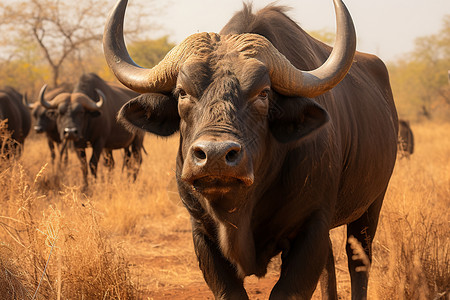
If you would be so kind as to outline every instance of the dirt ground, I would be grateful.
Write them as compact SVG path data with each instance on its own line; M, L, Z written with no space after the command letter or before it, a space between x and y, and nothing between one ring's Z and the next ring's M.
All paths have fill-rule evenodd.
M215 299L204 281L194 253L192 239L190 230L184 228L172 229L170 233L152 235L149 231L137 241L130 241L129 245L132 269L139 279L139 285L142 291L142 299L154 300L185 299ZM245 279L245 287L250 299L260 300L269 298L270 292L278 279L280 258L276 257L270 266L267 274L264 278L250 277ZM349 282L343 260L336 266L340 299L349 299ZM321 299L319 291L317 289L313 299Z
M140 285L143 291L142 299L159 299L163 300L176 299L215 299L208 288L197 265L192 243L191 238L191 233L187 231L179 231L167 236L162 235L150 242L144 238L134 244L135 254L131 256L131 263L135 271L139 272ZM251 299L267 299L269 294L277 279L277 275L275 270L270 270L266 277L259 279L254 276L245 281L245 286L250 298ZM179 251L168 250L169 247L173 249L175 247ZM160 244L153 244L159 240Z

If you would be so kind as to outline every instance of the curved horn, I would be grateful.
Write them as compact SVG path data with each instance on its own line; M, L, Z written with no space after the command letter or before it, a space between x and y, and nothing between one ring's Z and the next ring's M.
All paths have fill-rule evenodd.
M24 106L29 108L30 109L34 108L33 107L33 105L28 102L28 99L26 91L22 96L22 102L24 105Z
M52 109L56 108L56 106L46 101L44 97L46 89L47 89L47 84L44 84L40 91L39 96L39 100L42 106L47 109Z
M103 47L106 60L110 68L118 79L126 86L135 91L142 93L171 91L175 85L177 75L181 65L192 53L195 46L199 41L191 37L172 49L160 63L151 69L142 68L131 59L125 46L123 34L123 24L125 12L128 0L119 0L108 17L105 27L103 39Z
M99 89L96 88L95 90L99 97L99 101L95 103L97 107L97 108L101 108L103 105L106 98L105 94Z
M352 19L346 7L341 0L334 0L334 4L336 13L336 24L337 29L335 45L330 55L323 65L316 69L311 71L301 71L294 67L283 55L276 51L277 55L270 60L269 65L269 70L271 70L271 78L275 89L284 94L293 96L316 97L328 91L338 84L345 76L351 67L356 48L356 34Z
M78 93L80 94L73 94L77 102L83 106L86 109L90 111L99 111L101 107L101 105L99 106L97 105L101 102L103 102L103 100L100 100L100 102L96 102L93 100L88 96L82 93Z

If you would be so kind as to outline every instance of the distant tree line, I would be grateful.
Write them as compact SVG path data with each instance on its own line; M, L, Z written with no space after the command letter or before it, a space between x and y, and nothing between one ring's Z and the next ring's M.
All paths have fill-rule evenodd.
M446 15L443 19L443 25L441 29L438 33L432 35L421 37L416 39L414 49L403 57L388 64L389 71L395 99L397 104L397 108L401 117L413 120L430 119L437 119L450 121L450 83L449 79L450 61L450 15Z

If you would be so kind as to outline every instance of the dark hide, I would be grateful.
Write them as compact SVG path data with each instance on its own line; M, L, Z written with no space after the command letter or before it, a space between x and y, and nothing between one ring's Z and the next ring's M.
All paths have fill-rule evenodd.
M67 162L68 158L68 153L66 145L63 146L62 141L59 134L56 123L57 113L56 109L45 109L40 103L38 98L32 105L30 105L32 115L35 121L34 124L34 129L37 134L45 133L50 151L53 164L56 157L55 149L55 145L58 150L60 156L59 160L62 161L64 153L64 161ZM58 95L62 93L69 92L71 89L64 87L59 87L50 91L45 94L45 100L50 101Z
M12 141L1 141L3 148L5 154L21 154L25 139L30 131L31 123L31 117L28 108L23 104L22 99L23 96L12 87L6 87L0 90L0 121L7 120L7 128L11 135ZM14 149L9 149L10 145Z
M250 59L245 60L235 52L228 53L226 44L219 40L209 57L203 61L191 62L181 66L173 96L153 94L130 102L122 109L121 116L126 122L155 133L165 135L176 131L175 124L179 117L180 145L177 161L177 179L180 195L192 218L194 246L205 280L217 299L248 299L243 284L244 277L251 275L264 276L271 259L281 252L283 261L279 280L273 289L270 299L306 299L311 297L320 278L324 297L337 298L333 256L329 234L330 229L347 223L347 236L354 236L362 245L371 261L371 246L376 229L381 206L396 159L398 122L386 67L376 56L356 52L353 65L345 78L333 89L313 99L286 96L272 89L268 72L263 65ZM309 70L319 67L330 56L331 48L307 34L285 15L283 8L270 6L253 15L246 5L243 11L235 15L219 34L256 33L264 36L300 70ZM363 262L352 260L353 250L347 245L353 297L361 299L366 297L368 273L355 271ZM178 98L178 114L174 108Z
M399 120L399 129L398 146L400 157L404 157L409 158L412 153L413 155L414 149L414 136L409 124L409 122L404 120Z
M140 132L132 133L116 120L119 109L128 101L140 94L134 92L115 83L107 83L95 74L90 73L81 76L72 93L63 93L56 96L50 103L57 105L57 128L61 139L73 140L74 146L81 163L85 185L87 185L87 172L85 148L91 146L93 150L89 165L92 174L95 178L99 157L104 149L106 157L106 164L113 165L111 150L117 149L125 149L125 163L135 180L142 160L141 151L143 147L144 134ZM106 96L100 109L92 109L82 104L86 102L99 102L99 96L95 89L100 90Z

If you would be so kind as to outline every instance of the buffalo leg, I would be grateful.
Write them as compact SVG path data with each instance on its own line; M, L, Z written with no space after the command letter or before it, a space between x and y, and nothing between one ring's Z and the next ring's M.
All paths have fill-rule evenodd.
M52 164L54 164L55 158L56 157L54 144L52 140L48 139L48 145L50 150L52 162Z
M88 186L87 175L88 177L87 164L85 149L83 148L78 148L77 150L76 148L77 157L79 158L81 165L82 173L85 187L87 187Z
M203 233L201 229L196 228L202 225L197 225L197 221L193 220L193 238L195 251L199 262L199 266L203 273L204 278L210 289L213 293L216 299L228 299L232 300L237 299L249 299L243 285L243 279L240 279L237 275L236 270L229 261L227 261L219 251L216 244L215 244Z
M142 163L142 158L141 149L143 148L142 143L142 138L136 137L133 142L131 146L131 151L129 147L124 148L124 165L127 169L127 174L128 176L132 176L134 182L136 180Z
M122 168L122 172L126 167L128 171L128 168L130 163L131 155L131 150L130 152L129 147L125 147L124 150L124 158Z
M67 166L68 162L68 149L67 144L64 150L64 153L59 154L62 156L64 156L63 158L64 166Z
M143 137L139 136L136 136L131 146L131 150L133 155L133 180L135 181L139 172L141 164L142 164L142 155L141 150L143 147Z
M123 172L124 168L126 168L127 176L128 178L135 174L133 174L133 163L132 152L129 147L125 147L127 148L124 148L124 158L122 170ZM134 179L135 181L135 176Z
M302 228L299 234L291 243L287 253L282 252L282 264L280 278L271 292L270 299L284 300L285 299L310 299L312 296L322 273L326 265L329 249L329 228L327 219L321 212L315 212L308 220Z
M108 149L105 149L104 152L104 165L108 168L109 172L110 170L111 172L115 165L115 162L113 156L112 150Z
M336 279L335 266L334 257L332 247L331 239L329 237L328 258L325 268L320 278L320 282L322 299L338 300L337 293Z
M372 244L376 231L381 208L384 197L384 192L368 209L361 217L347 226L347 237L354 236L361 245L368 259L369 265L367 265L360 259L353 259L354 253L350 243L347 241L346 249L348 261L348 266L350 274L351 280L352 299L367 299L367 290L369 270L372 259Z
M59 166L64 160L64 164L66 167L68 160L68 149L67 145L69 141L68 140L64 140L61 146L59 153Z
M98 164L103 148L103 144L101 144L97 142L92 145L92 155L89 164L90 169L92 174L94 178L97 178L97 170Z

